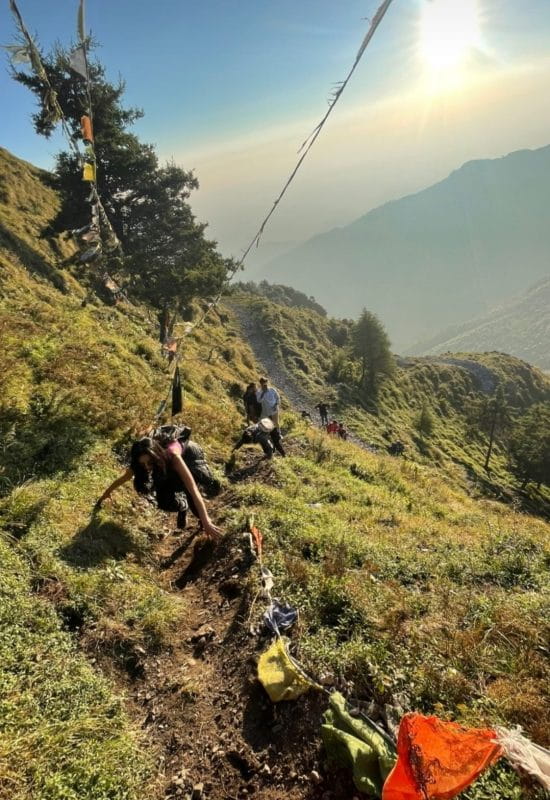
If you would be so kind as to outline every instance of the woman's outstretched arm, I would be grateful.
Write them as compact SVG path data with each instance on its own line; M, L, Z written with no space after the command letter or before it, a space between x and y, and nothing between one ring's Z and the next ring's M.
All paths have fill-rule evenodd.
M96 503L96 507L100 507L104 500L106 500L112 493L116 489L120 486L132 479L134 474L132 469L128 468L120 477L113 481Z
M189 469L179 454L173 453L171 460L171 465L183 482L185 487L193 499L196 508L205 533L209 537L215 539L219 538L222 534L222 530L213 524L208 514L204 500L198 489L195 481Z

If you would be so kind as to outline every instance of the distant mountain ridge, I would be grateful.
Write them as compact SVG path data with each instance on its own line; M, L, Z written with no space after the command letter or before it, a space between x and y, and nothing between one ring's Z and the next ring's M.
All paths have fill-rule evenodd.
M484 352L498 350L520 358L543 369L550 370L550 275L513 301L495 309L486 316L445 330L431 340L420 342L409 350L409 354L433 355L448 351L457 352Z
M536 150L521 150L498 159L470 161L440 182L426 189L376 208L349 225L317 236L273 260L264 270L267 277L311 294L334 316L356 316L364 305L381 316L397 349L409 349L413 342L429 338L446 327L479 317L548 274L550 242L550 145Z

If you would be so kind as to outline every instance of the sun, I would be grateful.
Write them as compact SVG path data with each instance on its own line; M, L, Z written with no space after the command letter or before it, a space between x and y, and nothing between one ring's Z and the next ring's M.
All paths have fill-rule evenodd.
M480 45L481 40L480 17L477 0L424 0L422 10L420 25L420 54L425 65L431 72L458 70Z

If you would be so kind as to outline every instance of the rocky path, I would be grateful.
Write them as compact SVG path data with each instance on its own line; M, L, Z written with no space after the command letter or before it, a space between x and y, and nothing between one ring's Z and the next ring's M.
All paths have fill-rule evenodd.
M475 361L467 359L462 359L451 357L426 357L427 360L433 363L443 364L447 364L460 367L472 374L477 381L482 392L490 394L494 391L496 384L495 376L491 370L485 366Z
M294 410L308 410L311 414L310 399L300 388L281 366L276 358L268 341L257 322L250 316L246 309L234 302L229 306L237 317L241 327L244 337L252 349L257 360L262 366L271 383L281 390L292 406Z
M284 369L280 364L261 329L257 322L251 318L246 309L236 303L232 304L226 302L238 319L244 337L248 342L257 360L263 367L272 384L284 394L294 411L299 412L306 409L311 415L315 425L319 425L317 414L311 406L311 398L302 391L295 381ZM377 450L363 440L354 433L348 430L348 439L362 449L372 452Z
M126 669L114 675L130 702L130 708L158 762L160 776L150 797L177 800L244 800L249 797L264 800L348 800L355 795L348 772L340 775L325 771L325 760L321 752L320 725L327 700L315 691L295 701L273 705L256 678L257 657L268 647L269 639L249 635L251 601L259 586L258 564L249 561L240 535L228 536L217 547L190 531L160 538L153 567L166 591L180 594L187 608L170 648L151 656L138 647L128 645ZM249 452L244 468L237 473L236 480L269 482L273 477L271 464ZM216 501L224 510L236 501L230 489ZM254 620L262 618L262 600L256 604ZM172 521L165 516L166 532Z

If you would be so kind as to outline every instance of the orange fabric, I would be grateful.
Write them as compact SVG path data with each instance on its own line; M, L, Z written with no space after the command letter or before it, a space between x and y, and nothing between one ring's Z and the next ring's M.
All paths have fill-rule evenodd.
M450 800L473 782L482 772L502 755L502 748L495 742L496 733L489 729L466 729L455 723L442 721L434 717L426 717L413 712L404 716L400 723L397 747L398 759L383 788L382 800Z
M258 556L261 560L262 556L262 549L263 537L261 533L257 527L251 525L250 531L254 538L257 550Z
M93 142L92 124L89 116L85 115L81 117L81 131L83 140Z
M177 351L178 343L176 339L168 339L164 346L164 349L169 352L176 353Z

